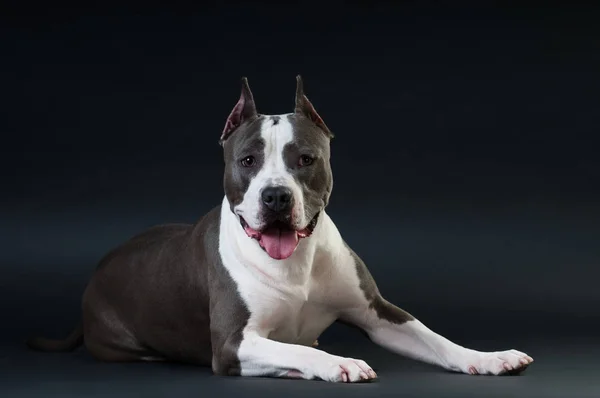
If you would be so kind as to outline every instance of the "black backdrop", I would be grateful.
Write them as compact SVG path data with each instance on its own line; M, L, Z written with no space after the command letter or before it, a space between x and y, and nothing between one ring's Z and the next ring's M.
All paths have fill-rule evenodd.
M190 7L168 5L72 8L23 4L4 9L0 26L2 166L0 277L0 364L7 393L63 394L198 394L209 390L256 395L308 393L487 396L538 393L542 396L593 396L600 386L594 379L600 311L597 268L600 261L600 163L598 152L600 72L600 8L552 3L542 7L486 2L448 6L427 2L353 4L296 2L285 5L250 2ZM524 377L495 379L452 375L384 353L354 331L336 325L322 337L323 350L366 358L381 373L379 384L356 387L269 380L234 381L211 377L208 371L165 365L101 365L82 353L62 355L28 353L21 341L30 334L64 335L78 316L79 298L96 262L108 249L145 228L163 222L193 222L221 200L223 162L217 141L226 117L239 96L240 76L248 76L260 113L286 113L293 110L295 74L303 74L307 94L336 136L331 146L335 183L329 212L347 241L364 258L385 296L452 340L481 349L521 349L537 359Z

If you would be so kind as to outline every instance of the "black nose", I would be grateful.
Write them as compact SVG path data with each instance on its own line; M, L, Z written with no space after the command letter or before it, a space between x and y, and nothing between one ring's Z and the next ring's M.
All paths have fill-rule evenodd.
M292 199L293 195L290 189L283 187L267 187L262 190L261 197L263 202L266 207L272 211L277 212L281 212L289 210L292 206Z

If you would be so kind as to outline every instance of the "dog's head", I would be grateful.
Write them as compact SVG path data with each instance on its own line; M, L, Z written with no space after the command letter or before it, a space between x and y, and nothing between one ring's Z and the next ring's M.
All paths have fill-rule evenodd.
M246 78L242 78L242 90L240 98L228 118L220 140L224 150L225 168L224 183L225 193L233 211L249 238L255 240L273 259L285 259L292 255L300 239L309 237L317 224L319 215L328 203L333 184L330 163L330 140L333 136L304 93L302 78L297 76L295 109L293 113L278 115L264 115L257 113L255 102Z

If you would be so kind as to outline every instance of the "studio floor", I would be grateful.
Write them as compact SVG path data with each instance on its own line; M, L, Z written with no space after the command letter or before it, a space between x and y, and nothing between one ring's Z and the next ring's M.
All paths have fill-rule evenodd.
M342 343L322 342L322 348L330 352L365 359L374 367L380 380L367 384L336 384L317 381L288 380L265 378L219 377L212 375L209 369L171 364L147 363L123 364L98 363L83 350L68 354L47 354L31 352L20 346L14 345L2 348L1 368L2 384L0 395L5 398L20 397L119 397L132 396L155 397L243 396L282 397L355 396L448 397L533 397L556 398L600 397L600 342L574 337L543 341L537 340L511 339L512 344L530 353L536 361L522 376L495 377L454 374L393 355L358 337ZM485 348L490 345L490 341L472 341L469 345ZM508 348L508 343L496 340L492 344Z

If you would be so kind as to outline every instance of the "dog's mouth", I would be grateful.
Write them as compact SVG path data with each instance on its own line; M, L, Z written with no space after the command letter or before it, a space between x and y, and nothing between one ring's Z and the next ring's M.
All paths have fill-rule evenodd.
M299 239L309 237L315 229L318 219L319 213L317 213L309 223L306 228L299 230L294 229L289 223L277 220L268 224L260 230L252 229L243 218L239 216L240 223L247 235L251 238L257 240L260 246L271 258L279 260L288 258L292 255L299 243Z

